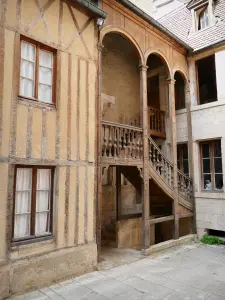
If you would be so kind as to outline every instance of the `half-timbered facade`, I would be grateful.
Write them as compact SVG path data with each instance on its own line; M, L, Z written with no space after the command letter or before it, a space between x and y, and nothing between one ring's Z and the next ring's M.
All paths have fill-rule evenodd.
M94 1L50 0L2 0L1 4L0 45L1 52L0 61L1 76L0 85L0 171L2 179L0 185L1 196L0 207L0 297L46 284L72 275L84 273L97 267L97 257L104 245L123 248L134 248L140 250L146 255L150 253L153 245L169 240L175 240L194 232L193 219L194 212L192 178L192 143L186 143L189 150L189 169L186 173L184 155L177 161L177 145L176 106L182 108L185 102L187 109L187 123L190 117L189 110L190 103L187 55L191 48L153 19L128 1L122 0L104 0L97 5ZM183 169L177 169L181 164Z

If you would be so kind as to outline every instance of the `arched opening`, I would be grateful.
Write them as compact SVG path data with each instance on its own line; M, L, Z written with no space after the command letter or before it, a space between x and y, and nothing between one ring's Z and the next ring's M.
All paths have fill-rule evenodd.
M174 78L175 80L175 109L178 110L186 108L185 90L185 81L183 77L180 72L177 71L175 74Z
M103 39L102 64L102 129L103 143L107 144L105 152L103 150L103 159L109 160L114 159L113 164L108 167L103 170L102 187L101 245L113 248L130 248L141 249L141 239L131 238L127 240L127 236L141 236L142 225L142 219L141 214L142 208L141 195L142 183L138 168L134 166L121 166L118 160L129 159L136 159L140 153L136 146L140 145L138 132L140 125L140 70L139 66L141 61L139 53L134 44L124 36L118 33L110 32L105 35ZM108 251L106 247L102 248L101 255L104 260L104 252Z
M139 62L140 60L136 48L126 38L119 34L115 33L109 33L104 36L103 43L104 46L102 54L102 119L113 122L129 125L134 117L140 113L140 79Z
M148 71L147 74L147 96L148 100L149 122L149 132L152 138L157 139L161 138L162 139L166 139L166 114L168 111L168 86L169 70L166 63L163 58L162 58L157 54L150 54L147 60Z
M164 174L161 166L161 162L163 165L162 151L167 158L171 159L171 151L170 140L169 140L171 128L169 120L169 97L168 80L170 77L170 72L167 63L162 57L154 53L149 55L147 62L148 69L147 74L147 86L149 130L150 135L162 152L159 152L151 143L149 151L150 153L150 158L153 163L157 161L159 173ZM173 202L169 196L151 179L149 180L150 198L150 208L151 218L159 218L162 216L170 216L173 212ZM151 244L156 244L173 238L173 221L169 221L167 222L157 223L151 225Z

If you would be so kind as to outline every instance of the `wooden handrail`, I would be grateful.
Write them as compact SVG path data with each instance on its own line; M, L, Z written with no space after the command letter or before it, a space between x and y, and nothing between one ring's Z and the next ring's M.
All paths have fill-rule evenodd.
M142 129L140 128L128 125L116 123L108 121L102 121L102 157L110 157L126 159L141 159L143 156L143 136Z

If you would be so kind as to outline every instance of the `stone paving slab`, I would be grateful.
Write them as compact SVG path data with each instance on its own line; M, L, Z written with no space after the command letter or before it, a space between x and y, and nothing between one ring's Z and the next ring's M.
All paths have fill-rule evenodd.
M139 256L135 253L136 261L132 256L131 264L124 260L125 264L107 270L106 266L111 266L111 264L106 262L101 270L63 281L22 295L13 296L8 300L104 300L110 299L121 300L214 300L225 300L225 246L210 246L193 243L189 245L184 245L155 254L146 258ZM121 264L122 259L120 250L120 255L119 264ZM116 258L114 258L113 265L116 265ZM130 256L126 249L126 257ZM115 254L117 256L118 250Z

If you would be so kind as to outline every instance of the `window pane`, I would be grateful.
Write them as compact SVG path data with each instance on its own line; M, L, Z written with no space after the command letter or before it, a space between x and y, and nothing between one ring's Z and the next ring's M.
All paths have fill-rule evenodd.
M51 87L52 83L52 70L44 67L40 67L39 70L39 83L42 83L46 85L50 85Z
M216 174L215 177L215 188L218 189L222 189L223 187L223 175L221 174Z
M24 191L31 190L32 186L32 169L30 168L17 168L16 185L16 191Z
M214 165L215 173L222 173L222 158L215 158L214 161Z
M216 140L213 144L214 150L214 157L221 157L221 141L219 140L217 142Z
M47 212L42 212L40 213L36 213L35 232L35 234L39 235L49 233L49 213Z
M53 53L42 50L40 50L40 54L39 61L40 65L45 67L52 68L53 64Z
M45 85L41 84L39 84L38 95L38 99L41 101L48 103L52 103L52 87L50 86Z
M37 191L36 196L36 209L37 213L39 211L46 211L50 209L49 205L49 201L50 193L49 191Z
M206 174L202 175L204 176L204 189L207 190L212 190L212 189L211 174Z
M27 60L32 61L34 62L35 60L35 46L31 44L24 41L22 41L21 46L21 57Z
M15 238L22 237L30 235L30 223L31 201L32 179L32 169L28 168L17 168L16 184L15 207L15 213L14 232L14 236ZM26 214L21 214L23 213L28 213Z
M51 169L38 169L37 172L37 190L50 190L51 184L50 185L51 181Z
M202 152L203 158L210 157L209 152L209 144L202 144Z
M211 172L210 169L210 159L203 159L203 173L210 173Z
M31 191L27 191L23 192L16 192L15 199L15 214L22 213L30 213L31 209Z
M29 236L30 234L30 214L25 214L23 215L17 215L15 216L14 233L14 237L16 238Z
M34 97L34 82L32 80L24 78L21 77L20 82L20 95L27 97Z
M20 72L21 76L28 78L32 80L34 80L34 63L32 62L27 61L22 59L21 62L21 68Z

